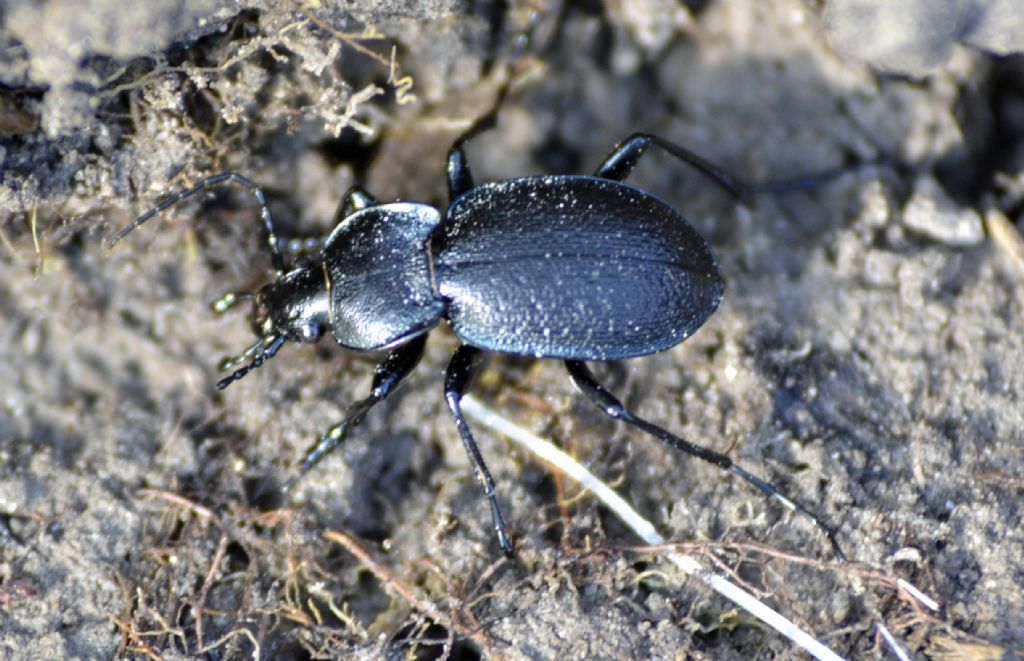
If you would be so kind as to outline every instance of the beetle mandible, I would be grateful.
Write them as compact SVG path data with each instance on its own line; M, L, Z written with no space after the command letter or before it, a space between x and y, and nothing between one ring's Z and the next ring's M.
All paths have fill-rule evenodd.
M328 430L307 452L298 471L282 488L287 491L341 442L374 405L385 399L420 362L428 332L445 319L462 342L447 367L443 393L491 512L494 530L503 553L514 552L496 497L494 482L459 406L482 351L563 360L572 382L604 413L650 435L669 446L731 472L821 528L839 560L844 558L832 527L776 487L735 464L728 456L688 441L632 413L596 379L584 361L608 361L648 355L674 347L695 332L718 307L725 287L716 260L704 239L678 211L655 196L623 181L652 144L698 169L735 196L774 188L744 184L693 152L651 133L636 133L617 144L593 175L532 176L474 185L463 143L479 131L480 123L455 142L447 155L448 208L443 212L427 204L407 202L380 203L357 186L348 189L336 214L336 224L315 260L286 267L264 194L256 184L236 173L220 173L168 198L115 235L111 247L151 217L202 190L228 181L243 186L257 197L277 278L254 294L228 294L218 303L221 312L240 300L253 299L252 325L259 341L224 367L251 361L217 384L221 390L273 357L285 342L316 342L329 331L340 345L356 351L389 351L375 371L370 394L350 407L342 421Z

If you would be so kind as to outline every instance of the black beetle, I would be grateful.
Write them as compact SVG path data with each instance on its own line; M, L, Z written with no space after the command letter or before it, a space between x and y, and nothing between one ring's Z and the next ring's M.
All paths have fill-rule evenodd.
M721 302L724 285L716 260L704 239L679 212L652 194L622 182L651 144L694 166L735 195L776 188L745 185L692 152L652 134L636 133L615 147L593 176L573 175L534 176L474 185L463 148L478 126L455 143L447 156L448 209L444 213L426 204L402 202L380 204L358 187L350 188L339 207L334 228L316 259L286 269L264 194L254 183L235 173L219 174L167 199L115 235L111 246L157 213L203 189L229 180L248 188L258 199L277 278L254 295L227 294L215 309L224 311L240 300L254 298L253 328L260 340L224 367L253 360L217 384L222 389L275 355L285 341L316 342L329 330L340 345L357 351L390 351L376 369L370 395L350 407L344 420L327 431L307 453L296 476L284 484L285 491L342 441L349 429L360 422L371 407L388 396L421 360L427 333L444 318L463 342L448 366L444 383L445 397L490 508L500 547L508 555L513 550L495 495L494 483L459 407L481 350L563 360L573 383L607 415L650 434L670 446L732 472L822 528L839 560L844 557L831 527L780 490L739 467L725 455L687 441L633 414L598 382L583 361L624 359L663 351L685 340L707 320Z

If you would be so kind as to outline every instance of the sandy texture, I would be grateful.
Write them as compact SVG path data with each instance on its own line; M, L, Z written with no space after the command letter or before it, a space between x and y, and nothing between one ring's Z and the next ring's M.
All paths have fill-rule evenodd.
M160 197L216 171L235 170L263 184L283 234L323 236L345 188L357 181L378 197L445 203L444 153L455 137L492 105L530 8L485 2L326 3L312 15L281 3L96 1L83 3L10 1L3 10L0 147L0 658L183 658L379 658L404 652L437 659L450 633L455 658L784 658L797 654L787 642L668 567L657 550L646 550L587 496L482 429L476 433L519 548L516 562L500 558L485 507L441 395L441 374L458 341L446 328L433 333L419 370L286 500L275 494L312 440L368 389L376 356L349 354L327 341L316 347L288 345L267 365L222 393L215 390L218 362L253 343L245 310L215 316L206 304L231 289L253 290L268 278L269 262L251 198L231 188L176 207L107 252L103 240ZM847 555L865 564L835 565L821 533L744 484L608 420L575 393L559 364L493 356L473 391L512 420L557 440L641 508L666 536L736 576L845 656L882 656L874 622L883 622L915 657L1010 658L1024 650L1024 411L1024 266L1018 230L1024 199L1024 63L958 49L927 79L883 77L828 47L820 12L799 1L722 0L691 4L611 1L533 5L539 13L496 128L473 142L469 155L478 181L526 174L592 171L616 141L637 130L657 132L752 180L783 179L843 167L846 173L808 192L759 196L738 205L690 168L660 153L645 157L631 179L681 209L712 242L727 282L725 303L696 336L665 354L594 368L610 388L648 419L726 453L836 524ZM939 600L941 611L928 613L891 589L898 575ZM349 534L370 554L358 559L327 532Z

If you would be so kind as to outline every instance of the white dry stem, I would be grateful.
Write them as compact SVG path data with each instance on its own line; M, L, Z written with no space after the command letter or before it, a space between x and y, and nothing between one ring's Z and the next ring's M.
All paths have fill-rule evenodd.
M667 542L657 531L652 523L647 520L605 483L553 444L514 424L486 407L470 395L462 399L462 411L475 421L505 436L524 447L543 461L556 468L591 492L645 542L651 545L662 545ZM721 576L711 572L690 556L671 551L667 556L668 560L685 572L699 580L793 642L815 658L821 660L838 661L842 658L808 633L740 587Z
M876 627L883 639L890 649L891 652L901 661L910 661L910 658L886 627L880 622L875 621Z

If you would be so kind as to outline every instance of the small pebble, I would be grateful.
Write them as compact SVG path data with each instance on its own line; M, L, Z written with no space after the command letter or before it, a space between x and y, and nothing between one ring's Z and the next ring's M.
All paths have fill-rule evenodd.
M984 235L981 217L975 210L960 207L949 198L933 177L925 177L918 181L914 194L903 209L902 220L904 226L908 229L950 246L965 247L979 245L984 239Z

